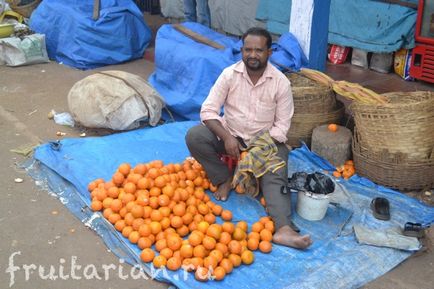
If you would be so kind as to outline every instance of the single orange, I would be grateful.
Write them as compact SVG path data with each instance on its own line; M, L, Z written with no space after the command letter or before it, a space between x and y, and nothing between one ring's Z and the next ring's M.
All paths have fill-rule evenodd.
M150 262L154 259L155 255L155 252L150 248L144 248L141 253L140 256L141 260L146 263Z

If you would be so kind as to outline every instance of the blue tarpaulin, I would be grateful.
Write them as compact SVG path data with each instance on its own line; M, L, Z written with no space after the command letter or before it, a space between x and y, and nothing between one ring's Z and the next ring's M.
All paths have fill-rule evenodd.
M334 44L361 49L368 51L381 53L397 51L401 48L410 48L414 47L414 37L416 18L416 10L408 7L372 0L331 0L330 6L329 25L328 42ZM292 0L280 0L276 1L260 0L258 4L256 18L265 21L267 25L267 29L273 33L280 34L287 32L289 28ZM404 0L403 2L417 3L417 0ZM289 7L284 9L281 7Z
M107 65L116 64L142 57L151 39L151 32L144 20L143 15L132 0L106 0L101 2L99 20L92 20L94 1L82 0L44 0L32 14L30 21L30 26L32 30L46 35L47 52L50 58L60 63L80 69L90 69Z
M243 43L239 40L216 32L198 23L187 22L182 24L187 28L225 47L225 49L220 50L204 44L199 43L178 31L171 25L163 25L158 31L156 38L155 61L155 70L148 80L152 85L164 98L169 109L174 113L175 119L180 120L199 120L200 107L207 96L212 86L223 70L241 59L240 47ZM296 39L289 33L285 33L278 42L273 44L273 53L270 60L284 65L297 72L307 61Z
M402 48L410 48L414 47L414 43L416 16L416 10L414 9L393 4L383 3L377 1L355 0L332 0L331 5L329 23L329 43L366 50L367 51L383 53L396 51ZM408 2L417 2L413 0Z
M410 221L431 224L434 220L434 209L425 205L418 201L398 192L378 186L363 178L354 175L349 181L338 181L338 190L348 192L342 195L338 204L329 206L325 219L315 222L303 220L294 211L293 216L294 221L301 229L302 234L310 233L314 242L312 247L304 251L297 250L273 244L273 250L269 255L255 251L255 262L249 266L243 265L237 268L222 281L197 282L191 273L187 274L185 279L183 273L178 272L157 273L157 279L171 283L180 288L344 288L357 288L387 272L410 256L411 252L381 247L358 244L351 227L356 224L379 230L395 227L402 227L405 222ZM26 171L42 184L46 184L72 213L98 233L111 251L131 264L142 264L147 272L151 272L152 265L141 263L139 257L140 251L136 245L132 244L113 228L111 224L103 218L100 212L92 212L89 207L90 199L86 184L99 177L108 181L121 162L128 162L133 165L157 159L174 163L183 161L189 154L184 141L187 130L198 122L176 122L157 127L137 130L103 137L94 137L75 139L63 139L59 144L47 143L37 148L33 159L28 162ZM233 221L246 220L250 225L266 214L263 208L258 201L245 195L238 195L233 192L227 202L214 201L233 212ZM291 151L289 158L289 173L300 171L313 172L334 169L329 163L311 152L305 147ZM391 205L391 220L386 222L375 219L369 209L370 200L375 197L387 197Z

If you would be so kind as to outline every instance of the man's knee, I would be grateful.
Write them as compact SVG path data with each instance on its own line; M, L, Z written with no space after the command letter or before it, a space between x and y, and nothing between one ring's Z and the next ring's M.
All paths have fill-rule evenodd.
M198 144L202 143L205 138L204 133L204 129L206 129L207 128L202 125L198 125L189 129L187 133L185 138L186 142L188 148L193 148L197 147Z

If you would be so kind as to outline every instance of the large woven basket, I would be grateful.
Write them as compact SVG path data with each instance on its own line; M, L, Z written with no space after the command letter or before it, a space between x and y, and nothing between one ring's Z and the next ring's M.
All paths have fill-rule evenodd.
M332 111L336 106L336 97L334 92L332 88L323 85L315 81L311 80L304 76L294 73L286 75L291 82L292 91L293 95L295 113L326 113Z
M380 185L403 191L429 189L434 188L434 154L429 158L419 161L410 161L405 154L391 154L387 151L375 152L362 146L360 136L355 132L353 140L353 158L357 174L367 178Z
M294 147L298 147L301 146L301 141L305 142L310 147L312 134L314 128L320 125L331 123L339 124L343 116L345 111L345 107L342 103L338 101L335 109L330 112L322 113L295 113L291 121L291 125L289 130L287 134L288 139L286 143Z
M390 99L390 103L383 105L365 104L358 102L353 102L350 107L354 115L355 123L359 133L363 140L363 146L372 151L387 151L391 154L405 154L409 160L422 160L427 158L432 154L434 147L434 93L429 91L420 91L418 92L402 92L390 93L384 94Z
M16 12L27 18L29 18L34 10L35 10L42 0L35 0L31 2L27 1L17 0L7 0L5 1L9 3L11 8ZM23 5L21 3L28 3Z

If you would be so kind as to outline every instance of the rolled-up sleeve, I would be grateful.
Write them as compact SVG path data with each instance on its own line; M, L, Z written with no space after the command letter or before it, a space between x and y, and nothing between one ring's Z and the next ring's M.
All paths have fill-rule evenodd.
M222 118L220 114L222 108L224 104L228 94L230 85L230 71L227 69L225 69L216 81L212 88L211 88L210 92L208 96L203 103L201 108L200 117L202 122L206 120L214 119L218 120L222 123Z
M270 134L273 138L279 142L283 143L287 141L287 134L290 127L292 117L294 113L294 108L292 92L289 80L285 80L280 82L278 92L276 99L277 105L276 109L276 113L273 125L270 130Z

